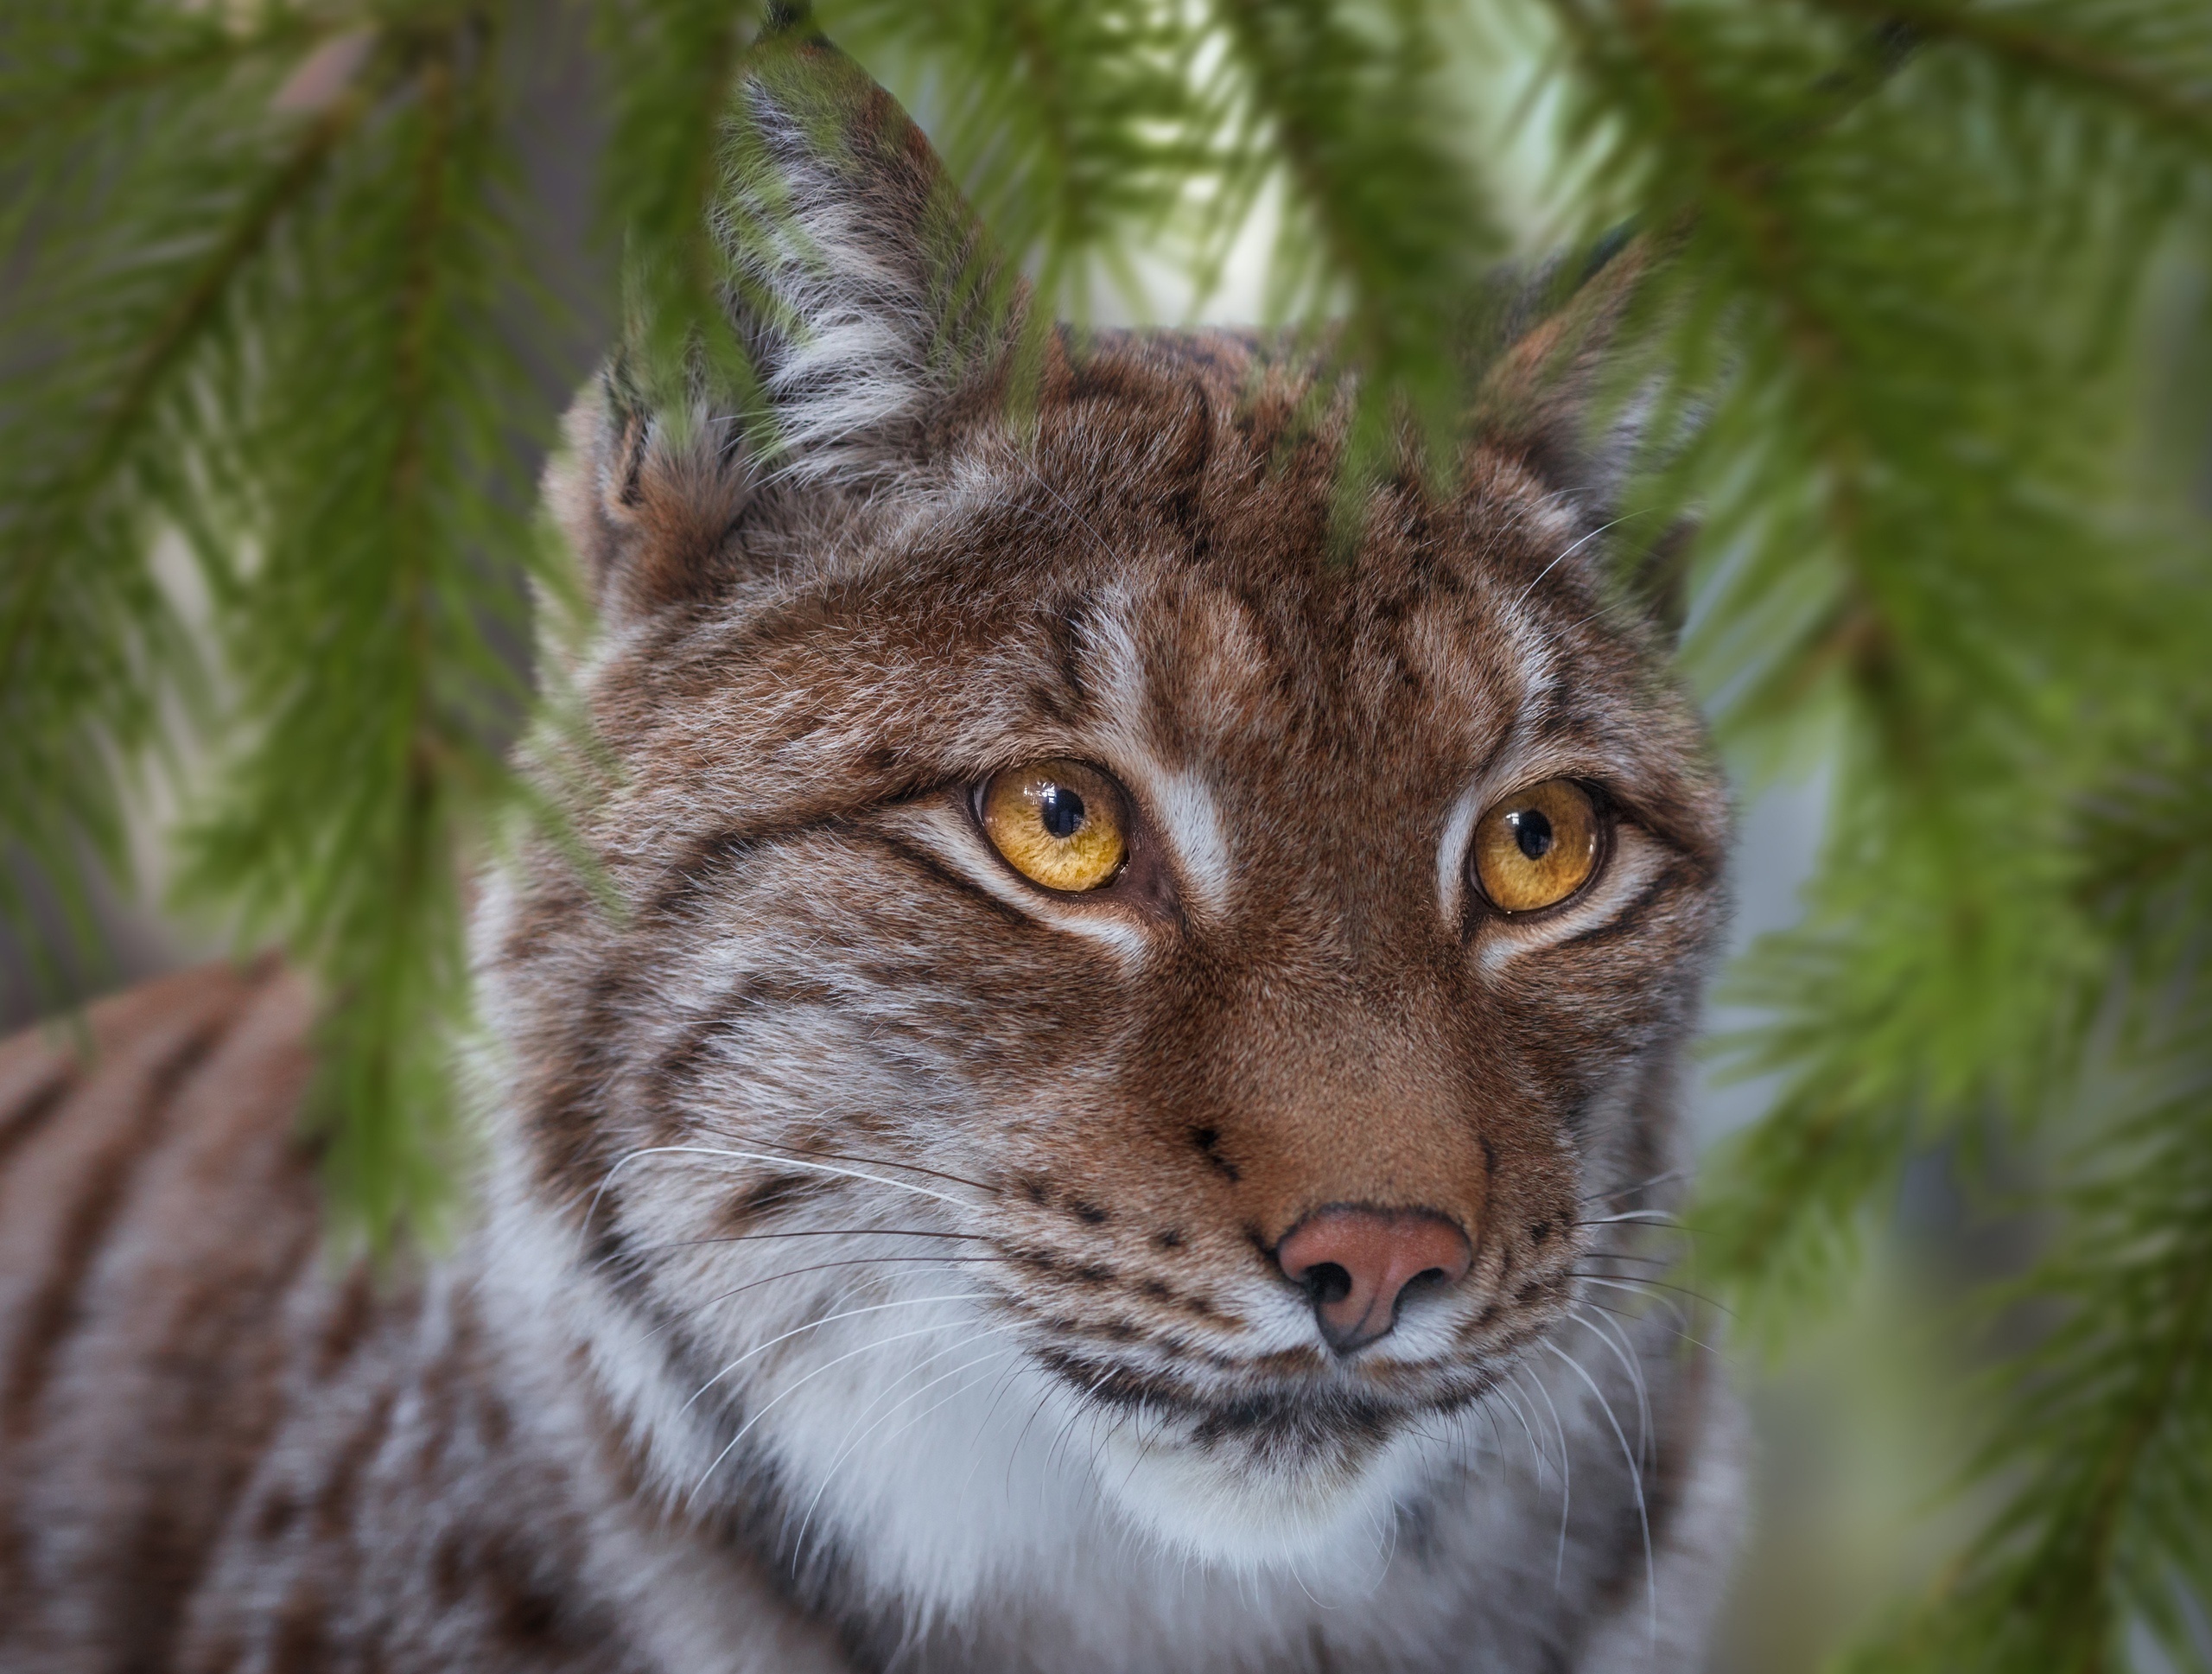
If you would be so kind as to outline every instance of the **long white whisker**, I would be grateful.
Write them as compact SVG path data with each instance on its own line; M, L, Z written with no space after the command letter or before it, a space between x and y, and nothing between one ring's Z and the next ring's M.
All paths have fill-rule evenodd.
M1113 550L1066 499L1043 477L1026 452L1018 447L1016 451L1033 480L1050 495L1087 533L1109 562L1118 563L1120 560Z
M1048 1470L1055 1455L1070 1437L1077 1423L1089 1414L1087 1410L1090 1397L1113 1373L1116 1369L1109 1365L1078 1398L1068 1419L1056 1436L1046 1456L1046 1464ZM1093 1454L1095 1458L1096 1448L1094 1429Z
M662 1241L657 1243L627 1246L620 1254L626 1256L659 1254L671 1250L721 1246L742 1242L786 1240L813 1238L900 1237L949 1240L990 1242L984 1234L896 1227L828 1227L731 1234ZM620 1257L613 1256L601 1257L591 1264L594 1270Z
M1481 1413L1489 1426L1491 1434L1493 1451L1502 1467L1505 1461L1506 1454L1501 1431L1496 1422L1495 1413L1486 1398L1478 1399L1474 1410ZM1426 1437L1432 1440L1439 1439L1433 1431L1429 1431L1423 1423L1417 1421L1414 1428Z
M1622 1224L1637 1224L1673 1226L1680 1230L1688 1231L1675 1217L1658 1211L1634 1211L1579 1219L1573 1224L1578 1226L1599 1226Z
M1551 1472L1550 1463L1537 1442L1526 1414L1506 1384L1499 1384L1494 1387L1516 1418L1530 1444L1532 1458L1539 1467L1538 1480L1541 1484L1541 1474Z
M1647 1575L1647 1606L1649 1631L1655 1645L1656 1635L1656 1566L1651 1546L1648 1512L1638 1461L1629 1448L1624 1433L1605 1396L1586 1370L1556 1345L1547 1340L1543 1346L1576 1373L1596 1397L1617 1437L1630 1474L1632 1491L1639 1517Z
M997 1263L999 1257L908 1256L905 1257L859 1257L787 1270L758 1278L700 1302L688 1304L647 1334L648 1338L674 1327L679 1321L688 1319L746 1292L779 1279L858 1266L912 1263L928 1264L937 1270L948 1270L954 1265Z
M1568 1311L1578 1322L1599 1335L1630 1376L1637 1402L1639 1424L1638 1458L1646 1461L1651 1459L1653 1426L1646 1383L1638 1357L1635 1356L1618 1323L1586 1314L1580 1305L1573 1305Z
M793 1575L797 1574L806 1532L814 1513L830 1483L846 1459L864 1442L868 1435L893 1417L907 1403L919 1397L938 1384L974 1366L1017 1351L1007 1349L1000 1349L967 1362L931 1380L901 1398L864 1431L855 1434L874 1410L891 1392L887 1388L869 1402L848 1433L845 1442L828 1469L806 1511L793 1544ZM977 1337L1001 1333L1015 1327L1010 1322L977 1333ZM913 1374L911 1371L899 1379ZM970 1345L978 1339L970 1338Z
M1554 1584L1555 1593L1562 1588L1564 1557L1571 1508L1571 1454L1562 1420L1541 1378L1535 1375L1531 1368L1516 1368L1516 1377L1522 1372L1527 1372L1531 1384L1548 1410L1560 1445L1560 1465L1562 1495L1562 1508L1555 1559Z
M998 1374L999 1385L977 1426L970 1445L976 1450L976 1460L962 1486L958 1499L964 1503L968 1491L986 1457L985 1450L980 1445L984 1432L1011 1384L1011 1378L1020 1371L1021 1362L1018 1360Z
M1663 1327L1682 1342L1711 1353L1719 1353L1717 1346L1699 1338L1675 1324L1669 1323ZM1632 1314L1586 1296L1582 1305L1595 1308L1611 1316L1625 1320L1642 1320L1652 1317L1647 1314Z
M1582 1283L1624 1291L1648 1306L1654 1303L1666 1311L1675 1322L1672 1327L1679 1336L1701 1348L1712 1347L1687 1332L1688 1317L1683 1309L1669 1296L1651 1295L1644 1287L1656 1282L1637 1279L1633 1276L1606 1276L1577 1272L1573 1276ZM1594 1299L1584 1299L1599 1307Z
M1621 1289L1648 1306L1639 1310L1607 1303L1586 1295L1579 1298L1581 1303L1619 1320L1634 1321L1653 1318L1649 1305L1656 1302L1667 1316L1665 1328L1680 1340L1702 1349L1717 1352L1714 1346L1696 1337L1687 1329L1687 1316L1666 1297L1653 1298L1638 1294L1631 1286L1578 1274L1582 1282Z
M1633 1184L1603 1192L1588 1193L1577 1201L1582 1202L1602 1201L1630 1194L1687 1177L1692 1171L1687 1168L1675 1168Z
M711 1388L742 1364L770 1348L791 1338L839 1321L894 1308L944 1302L985 1300L986 1293L972 1292L963 1294L902 1299L839 1312L796 1327L765 1341L728 1364L707 1381L679 1410L679 1415L689 1409Z
M1735 1317L1734 1311L1702 1292L1652 1276L1614 1273L1602 1276L1607 1282L1669 1292L1709 1308L1731 1318ZM1649 1297L1675 1311L1678 1318L1681 1317L1681 1310L1668 1297ZM1574 1270L1572 1276L1597 1281L1600 1276ZM1609 1256L1599 1256L1599 1259L1618 1259Z
M1009 1453L1007 1465L1007 1493L1011 1495L1011 1475L1014 1460L1031 1428L1054 1391L1049 1385L1040 1395L1038 1402ZM1074 1412L1070 1420L1071 1427L1076 1416L1081 1416L1084 1403L1111 1375L1115 1368L1110 1365L1077 1398ZM1059 1445L1057 1436L1052 1449L1048 1449L1045 1461L1046 1474L1049 1474L1052 1452ZM1040 1477L1039 1490L1043 1492L1043 1484Z
M1399 1518L1395 1514L1390 1517L1387 1531L1388 1544L1382 1556L1382 1563L1374 1585L1370 1590L1368 1595L1370 1600L1379 1589L1395 1560L1400 1541L1401 1525Z
M742 1143L765 1147L791 1159L808 1159L887 1168L905 1173L917 1174L976 1191L987 1197L998 1196L998 1190L985 1182L939 1168L897 1158L814 1149L738 1132L728 1136Z
M601 1199L619 1173L631 1162L646 1157L676 1155L690 1155L799 1168L831 1176L879 1184L965 1209L972 1206L960 1199L914 1183L797 1156L699 1146L662 1146L642 1148L626 1154L614 1164L594 1193L583 1221L588 1226Z
M1125 1491L1143 1461L1143 1449L1146 1444L1142 1429L1143 1408L1140 1405L1135 1423L1135 1441L1130 1464L1122 1480L1122 1487ZM1155 1438L1164 1432L1165 1415L1160 1420L1160 1427L1155 1429Z
M1011 1503L1013 1471L1020 1449L1031 1429L1054 1392L1053 1386L1048 1384L1039 1394L1007 1454L1002 1492L1003 1497ZM1041 1473L1038 1483L1039 1505L1043 1505L1046 1489L1044 1476Z
M1087 1413L1086 1410L1091 1396L1117 1369L1110 1365L1078 1397L1068 1419L1056 1436L1046 1456L1046 1470L1050 1469L1053 1457L1071 1435L1076 1423L1087 1416L1096 1417L1095 1411ZM1096 1432L1093 1429L1093 1457L1096 1458Z
M977 1385L981 1379L971 1379L946 1397L942 1398L910 1419L899 1429L892 1432L893 1438L903 1434L932 1413ZM965 1363L971 1366L992 1359L1001 1359L1021 1352L1017 1346L996 1351L994 1354Z
M1641 508L1624 514L1593 530L1568 546L1547 564L1514 601L1513 608L1516 609L1554 569L1592 541L1618 525L1637 516L1645 514L1651 508Z
M713 1473L766 1413L807 1383L858 1355L931 1333L957 1328L965 1321L942 1321L914 1330L874 1340L829 1361L798 1379L760 1407L715 1458L686 1498L687 1507L694 1503Z

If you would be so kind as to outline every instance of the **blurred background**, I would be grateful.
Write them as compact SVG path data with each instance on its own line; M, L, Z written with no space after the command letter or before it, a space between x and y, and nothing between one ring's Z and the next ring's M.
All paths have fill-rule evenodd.
M1759 1424L1758 1508L1715 1670L2212 1668L2207 1194L2203 1056L2212 508L2212 20L2197 3L1464 4L967 5L821 6L813 17L907 104L1046 296L1089 323L1343 320L1376 388L1421 411L1453 292L1627 229L1661 237L1676 264L1647 321L1635 374L1688 431L1643 474L1643 508L1699 517L1685 589L1684 673L1707 699L1740 794L1736 921L1690 1116L1715 1182L1693 1205L1685 1283L1726 1312ZM701 202L667 186L733 60L773 17L734 5L184 7L27 8L0 32L0 181L16 184L0 276L0 536L6 538L8 912L0 935L0 1026L12 1028L165 969L276 939L333 984L419 983L418 1022L453 1002L449 953L378 951L334 877L376 907L393 856L269 799L263 776L303 677L270 659L307 629L252 602L301 534L273 490L284 399L236 372L242 342L282 366L293 314L325 341L351 302L331 264L396 183L435 72L474 86L487 237L457 260L452 328L497 345L432 396L470 414L447 495L488 508L415 535L448 551L470 601L443 653L478 681L449 724L472 761L495 761L529 710L529 501L553 416L630 320L697 305L668 275ZM247 284L170 423L238 430L197 466L221 493L138 468L99 425L136 339L175 317L130 290L199 272L144 204L187 162L217 235L270 157L342 112L365 156L299 198L300 240ZM497 797L497 769L471 767L427 844L464 868ZM389 696L371 681L319 684L308 709L338 735ZM351 1110L371 1164L411 1144L409 1109ZM68 619L27 581L50 554L86 588ZM168 85L130 71L199 50L216 71ZM334 1056L403 1050L340 1030ZM114 671L72 640L131 642ZM2080 1530L2108 1512L2121 1532L2078 1550ZM361 574L394 561L365 536Z

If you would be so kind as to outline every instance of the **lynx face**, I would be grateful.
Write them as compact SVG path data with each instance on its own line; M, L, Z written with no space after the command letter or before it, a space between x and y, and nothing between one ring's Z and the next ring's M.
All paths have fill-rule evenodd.
M597 880L547 845L492 894L479 945L507 1053L502 1192L518 1238L537 1238L548 1306L588 1318L613 1442L673 1510L762 1531L815 1577L886 1563L955 1593L1090 1506L1198 1560L1267 1567L1373 1533L1465 1459L1496 1395L1566 1319L1621 1193L1668 1168L1668 1080L1715 919L1723 806L1693 721L1640 628L1603 603L1586 544L1602 518L1558 468L1556 415L1484 433L1447 497L1409 480L1376 491L1349 563L1326 556L1342 404L1255 341L1211 333L1054 340L1032 430L1001 417L1000 360L947 356L942 184L919 142L880 99L857 98L848 152L825 157L772 90L759 93L810 242L758 270L798 324L747 324L771 372L787 451L753 461L716 414L650 411L612 380L579 404L555 495L600 605L601 632L574 672L613 775L574 813ZM579 756L547 781L569 786L600 771Z

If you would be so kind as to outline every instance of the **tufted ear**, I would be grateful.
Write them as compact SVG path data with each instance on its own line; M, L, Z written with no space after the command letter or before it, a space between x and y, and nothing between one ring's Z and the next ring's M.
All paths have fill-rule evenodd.
M1550 272L1522 291L1500 334L1504 342L1478 387L1475 429L1491 445L1518 455L1548 487L1575 506L1586 527L1594 531L1618 518L1625 481L1656 443L1662 449L1681 440L1649 436L1656 379L1626 327L1650 275L1656 255L1648 239L1610 240L1574 273ZM1589 553L1593 563L1611 559L1621 589L1669 637L1679 632L1683 612L1686 560L1695 527L1685 519L1667 525L1643 522Z
M567 452L549 478L548 492L602 612L637 612L713 595L761 561L785 524L824 512L823 501L856 503L925 481L942 431L992 385L1023 299L925 138L891 98L827 42L787 35L767 45L734 98L709 231L722 264L728 317L755 372L761 406L750 409L695 366L679 393L648 389L622 354L579 400L567 419Z
M1576 501L1595 522L1606 519L1641 446L1649 407L1633 369L1618 360L1621 329L1649 268L1649 247L1639 239L1602 245L1577 275L1549 271L1523 290L1506 313L1505 347L1491 361L1477 392L1477 430L1493 443L1518 454L1549 487Z

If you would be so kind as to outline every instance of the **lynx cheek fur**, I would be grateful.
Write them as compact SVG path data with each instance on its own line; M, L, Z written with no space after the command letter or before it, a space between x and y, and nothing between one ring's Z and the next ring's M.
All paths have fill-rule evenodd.
M1306 363L1227 333L1048 337L1034 411L1017 427L1001 400L1014 342L957 305L975 237L917 133L844 63L810 46L749 86L804 234L753 263L777 308L741 320L767 371L784 450L755 461L724 414L654 410L613 373L579 403L550 491L599 610L596 634L569 663L596 753L538 748L589 863L548 840L488 884L478 922L491 1159L480 1227L452 1258L380 1287L319 1257L309 1174L287 1140L307 1009L291 980L268 972L173 981L104 1009L94 1066L27 1038L0 1056L0 1662L7 1670L1459 1670L1586 1674L1696 1668L1736 1526L1736 1413L1715 1364L1642 1296L1641 1230L1676 1174L1672 1089L1716 919L1725 816L1696 724L1647 634L1600 600L1587 546L1601 523L1551 324L1509 356L1450 497L1412 477L1376 490L1349 562L1326 557L1344 405ZM1048 886L996 823L1007 808L1053 843L1111 826L1077 887ZM1485 858L1571 887L1508 912Z

